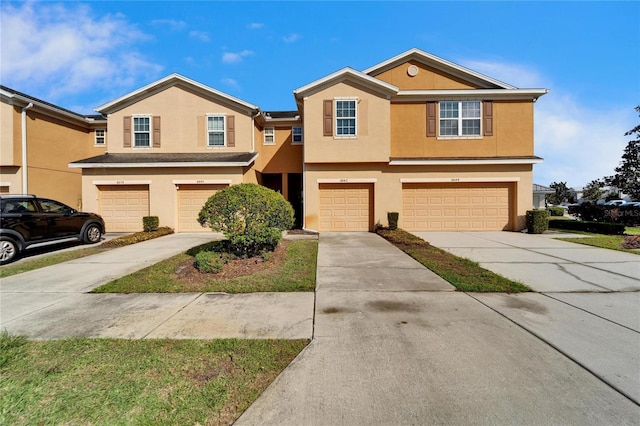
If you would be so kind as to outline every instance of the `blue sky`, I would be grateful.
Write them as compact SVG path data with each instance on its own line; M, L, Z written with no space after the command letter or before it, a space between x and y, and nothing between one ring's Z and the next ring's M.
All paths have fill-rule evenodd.
M640 122L634 107L640 103L640 2L300 2L158 2L154 1L104 2L1 2L0 11L0 80L3 85L81 113L92 113L94 108L174 72L269 110L295 110L293 90L348 65L360 71L415 47L521 88L550 88L550 92L536 102L536 153L546 161L534 167L534 181L546 185L554 181L566 181L569 186L582 186L597 178L612 174L630 137L623 134Z

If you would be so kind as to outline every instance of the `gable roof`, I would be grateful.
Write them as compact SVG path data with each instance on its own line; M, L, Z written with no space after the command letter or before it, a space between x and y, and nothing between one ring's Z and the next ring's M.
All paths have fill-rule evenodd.
M233 108L253 112L258 111L259 107L190 79L176 73L173 73L161 79L96 108L97 111L105 115L119 110L134 103L174 86L183 86L206 98L212 98L219 102L226 104Z
M397 93L399 88L393 85L356 70L349 67L344 68L299 88L294 91L294 96L299 100L304 97L317 92L340 82L348 81L361 85L379 93L389 96Z
M461 79L487 89L516 89L516 87L477 72L434 55L428 53L416 48L414 48L371 67L362 72L375 77L380 74L399 65L413 60Z

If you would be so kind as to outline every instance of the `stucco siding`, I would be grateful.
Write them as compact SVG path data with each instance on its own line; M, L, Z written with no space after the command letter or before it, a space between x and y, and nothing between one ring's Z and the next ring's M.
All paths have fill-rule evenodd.
M375 76L376 78L397 86L401 90L432 90L455 89L471 89L478 88L462 80L425 65L417 61L410 61ZM407 72L408 68L412 65L418 67L418 73L414 76L410 76Z

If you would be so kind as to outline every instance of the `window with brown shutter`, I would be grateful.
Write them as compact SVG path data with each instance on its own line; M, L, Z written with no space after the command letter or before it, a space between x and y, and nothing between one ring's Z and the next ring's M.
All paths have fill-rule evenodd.
M227 130L226 128L227 134L226 133L227 140L227 147L235 147L235 116L231 115L226 118L227 124Z
M123 147L126 148L130 148L132 139L131 134L131 116L125 116L124 119L123 130L124 128L123 139Z
M426 128L427 137L436 137L436 127L437 123L436 114L436 102L427 102L426 106L427 108L427 117L426 115L427 130Z
M153 119L153 135L152 142L153 148L160 148L161 144L160 133L160 117L158 116L154 116Z
M323 136L333 136L333 100L323 100Z
M493 101L483 101L483 136L493 136L493 107L492 109Z

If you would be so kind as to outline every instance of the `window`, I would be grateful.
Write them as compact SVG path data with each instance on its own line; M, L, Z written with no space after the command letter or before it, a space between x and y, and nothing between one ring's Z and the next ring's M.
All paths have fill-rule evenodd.
M449 136L461 137L466 136L481 136L481 105L480 101L463 101L459 102L449 101L439 102L440 110L440 136L444 137Z
M275 145L275 131L274 127L265 127L264 130L264 142L263 140L264 145Z
M134 147L150 147L151 138L150 117L148 116L133 116Z
M105 145L106 138L105 137L106 132L105 129L97 129L96 128L94 138L95 136L95 145Z
M336 122L336 136L356 136L356 100L335 100Z
M207 141L208 146L213 147L225 147L225 116L207 116L207 129L208 137Z
M293 128L292 126L292 144L302 144L303 142L303 128L298 126L294 126Z

